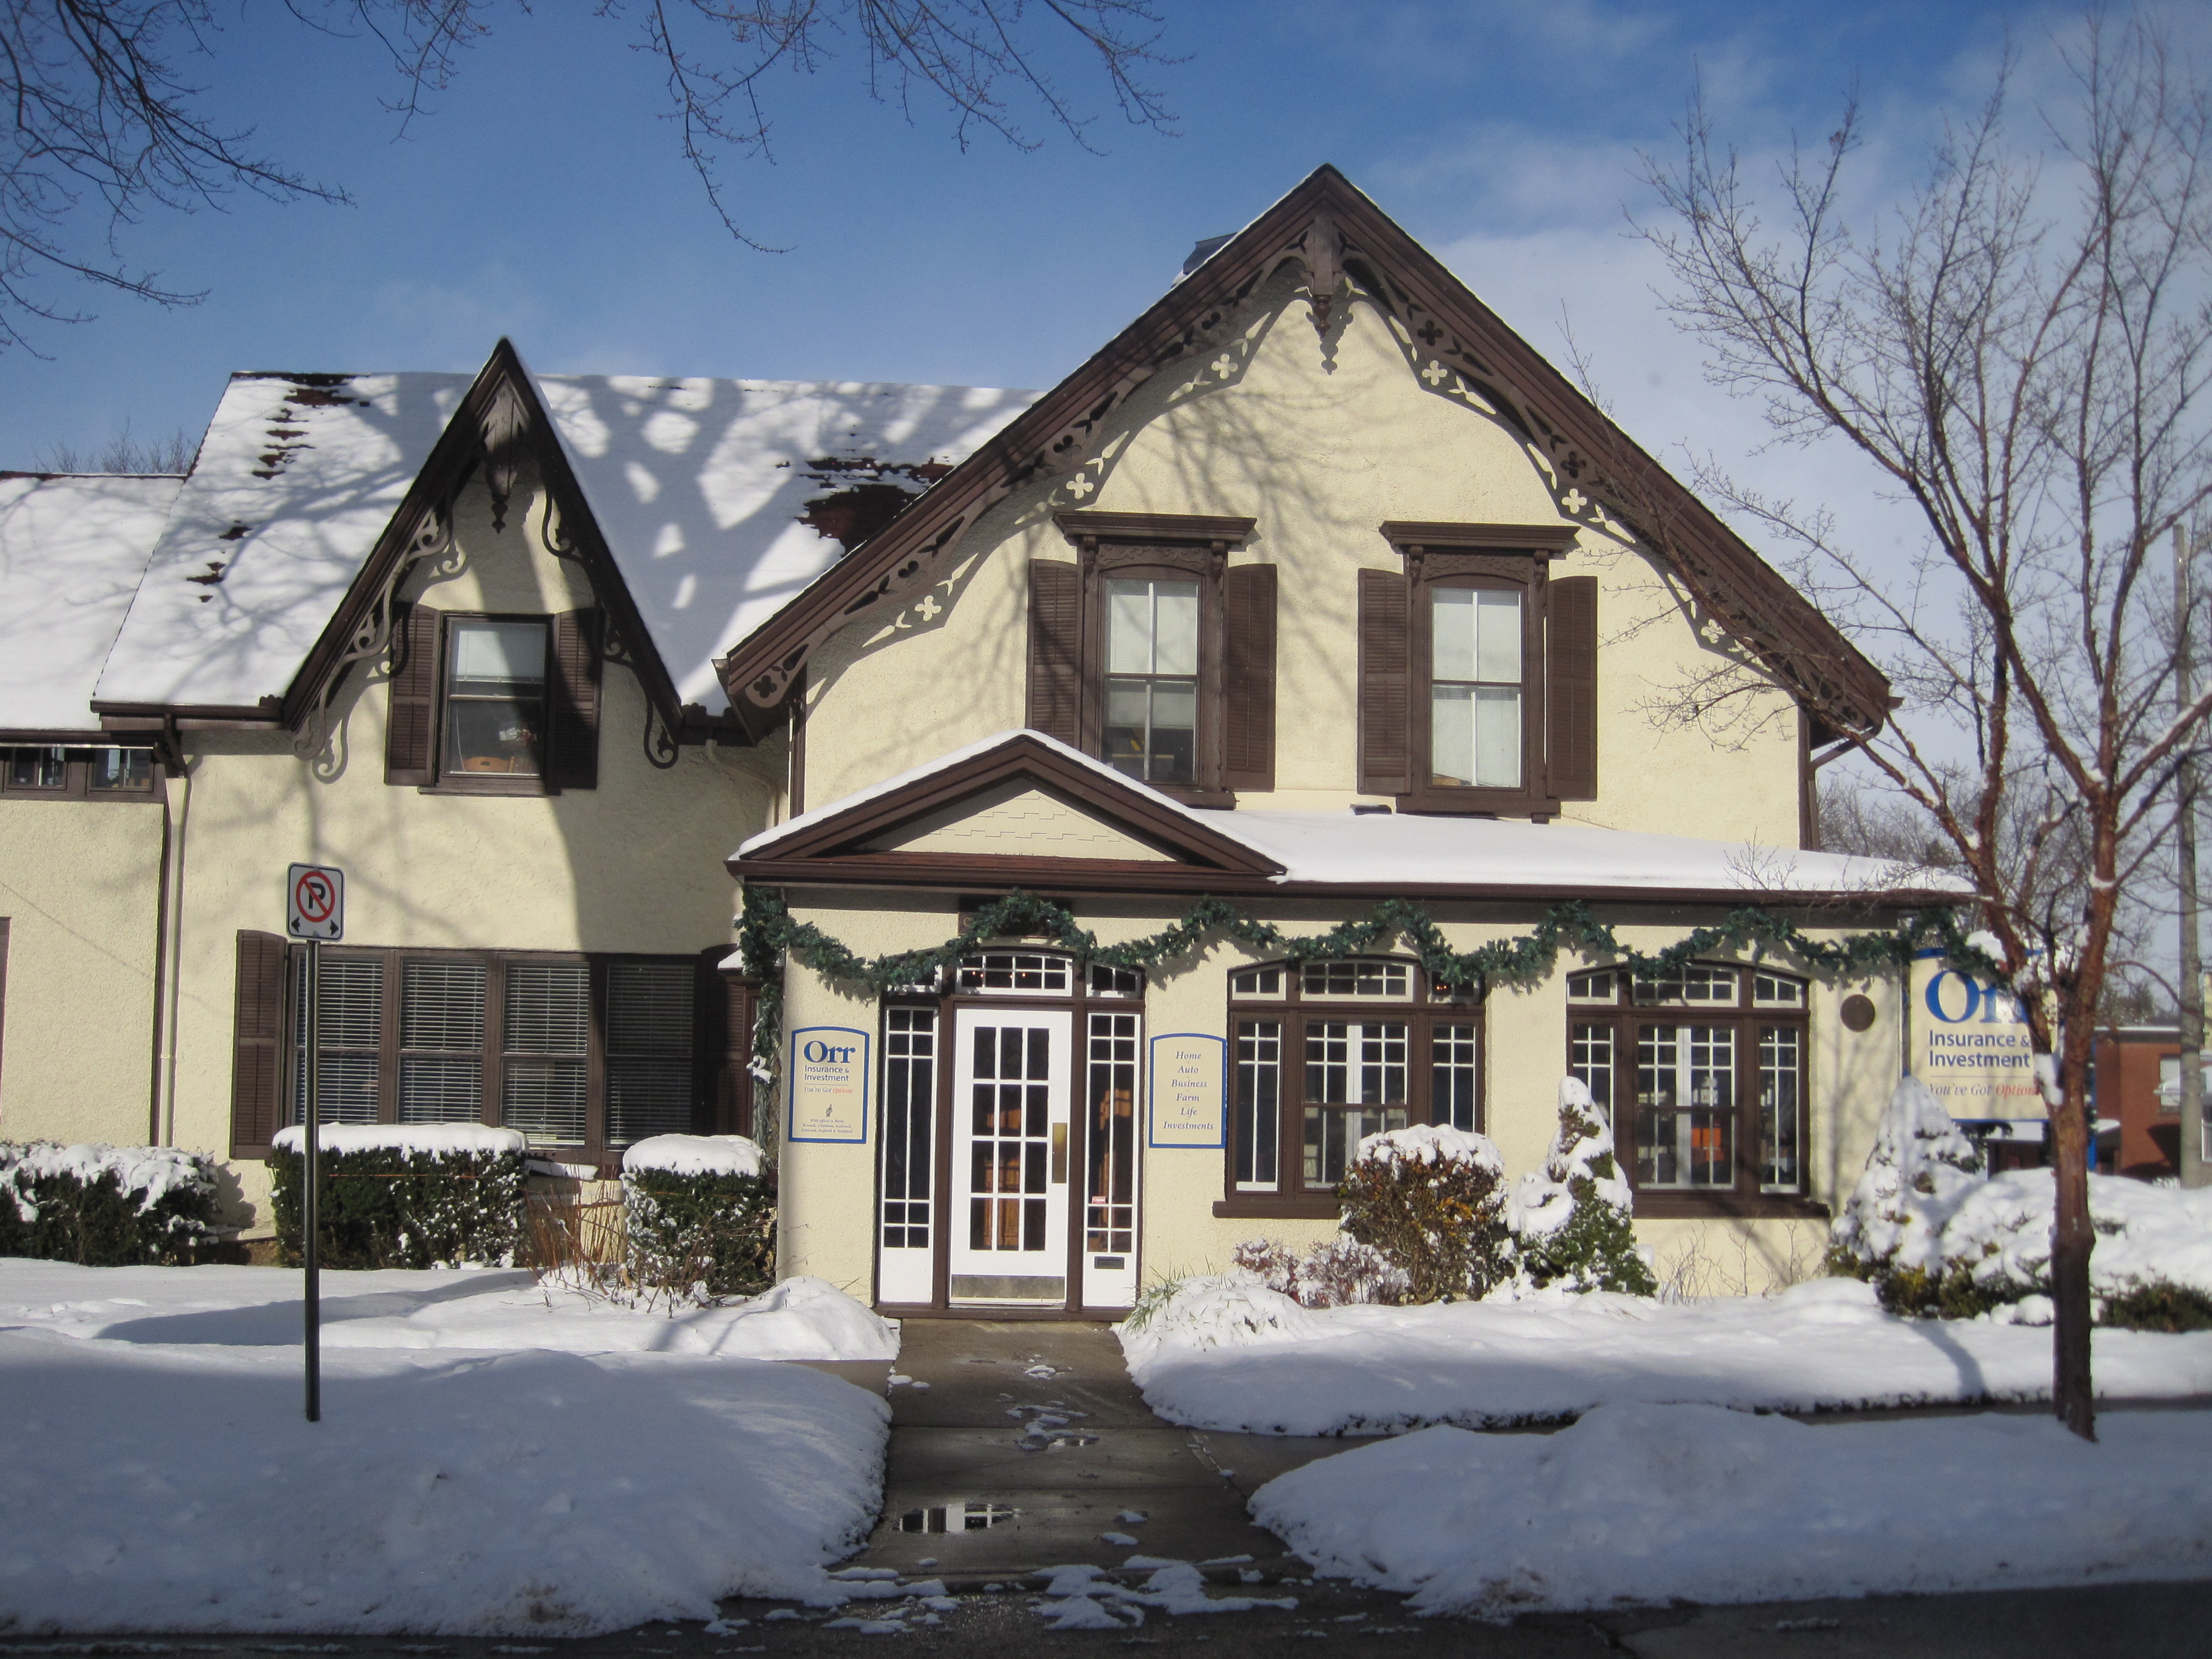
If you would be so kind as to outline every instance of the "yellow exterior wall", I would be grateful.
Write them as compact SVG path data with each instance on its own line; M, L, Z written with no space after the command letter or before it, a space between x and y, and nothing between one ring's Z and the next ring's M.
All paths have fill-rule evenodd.
M179 1061L174 1128L178 1145L226 1154L229 1145L236 933L241 929L283 932L284 869L293 860L337 865L348 872L346 943L371 946L690 953L729 940L737 895L723 862L738 843L768 823L771 793L756 756L686 746L668 771L654 769L643 751L647 704L635 676L611 663L603 672L598 787L547 797L428 793L383 781L387 696L382 670L350 675L334 706L332 760L317 767L294 757L283 736L255 732L191 733L189 838L181 921ZM402 595L442 610L552 613L592 603L581 571L543 552L536 504L495 535L482 487L471 487L458 512L459 572L416 570ZM262 1165L240 1165L238 1202L258 1212L266 1193Z
M9 918L4 1006L0 1006L0 1139L144 1143L149 1126L157 899L164 814L160 802L0 799L0 915Z
M1541 472L1510 427L1430 393L1410 369L1380 313L1360 301L1324 343L1285 282L1258 301L1240 340L1205 363L1146 382L1113 417L1093 464L997 506L969 532L941 581L875 631L852 626L815 652L809 667L806 805L817 807L1024 720L1028 561L1075 556L1050 516L1060 509L1251 516L1258 527L1232 562L1267 562L1279 567L1276 793L1239 793L1249 807L1341 807L1354 796L1357 569L1403 569L1377 528L1384 520L1563 523ZM1798 711L1780 690L1758 688L1731 704L1725 731L1663 728L1647 707L1733 659L1701 635L1655 562L1621 542L1587 529L1553 574L1596 576L1600 597L1600 799L1565 806L1571 821L1795 847L1799 836Z
M877 1004L794 965L788 975L785 1030L825 1023L866 1030L877 1052L867 1146L793 1144L781 1148L783 1273L818 1273L863 1296L873 1290L873 1207L879 1151L880 1024ZM1902 1000L1896 981L1826 982L1814 980L1810 1003L1807 1140L1808 1195L1834 1206L1847 1195L1863 1168L1902 1059ZM1557 1089L1567 1066L1566 972L1586 963L1563 955L1550 978L1529 990L1495 989L1485 1007L1485 1130L1498 1145L1510 1178L1540 1165L1556 1124ZM1144 1282L1227 1267L1239 1241L1271 1237L1302 1249L1332 1234L1334 1222L1215 1217L1224 1188L1224 1151L1146 1148L1142 1152L1139 1271ZM1644 1220L1637 1227L1662 1280L1689 1294L1756 1293L1817 1269L1826 1230L1820 1220ZM951 899L821 893L793 894L791 911L866 955L936 945L955 933L958 922ZM1145 1001L1146 1036L1184 1030L1230 1036L1229 973L1263 958L1221 943L1152 979ZM1525 933L1540 914L1533 907L1436 906L1445 938L1458 950ZM1655 951L1716 917L1710 912L1622 907L1601 912L1626 943ZM1081 922L1109 944L1158 932L1181 912L1132 904L1083 906ZM1365 907L1255 906L1290 933L1319 932ZM1846 1031L1838 1013L1841 998L1858 990L1874 1000L1878 1018L1864 1034Z

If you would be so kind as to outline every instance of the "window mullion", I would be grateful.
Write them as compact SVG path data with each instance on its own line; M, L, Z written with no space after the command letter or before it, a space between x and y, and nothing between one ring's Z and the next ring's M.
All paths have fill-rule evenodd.
M388 1124L398 1121L400 1052L404 1039L402 1016L403 967L398 950L388 950L380 953L383 959L383 1003L378 1087L378 1121Z
M480 1119L486 1124L495 1126L503 1123L505 1091L503 1069L504 1033L507 998L507 957L498 953L489 953L484 958L486 969L485 1009L482 1040L482 1084Z
M604 1164L607 1155L605 1020L608 964L604 957L587 957L587 1022L586 1068L586 1138L591 1158Z

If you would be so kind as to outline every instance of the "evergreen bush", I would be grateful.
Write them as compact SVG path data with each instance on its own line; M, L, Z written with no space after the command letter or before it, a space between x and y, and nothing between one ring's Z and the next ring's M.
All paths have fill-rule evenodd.
M526 1141L519 1132L465 1124L325 1126L320 1129L319 1264L336 1269L428 1268L436 1265L513 1264L522 1237L528 1164ZM302 1242L302 1133L297 1127L279 1132L269 1158L279 1258L287 1266L300 1264Z
M1564 1079L1559 1091L1559 1122L1542 1170L1523 1173L1516 1186L1509 1214L1522 1281L1534 1289L1559 1286L1571 1291L1606 1291L1655 1297L1658 1287L1632 1230L1632 1193L1620 1174L1613 1135L1580 1079Z
M173 1148L0 1142L0 1255L65 1261L84 1266L179 1265L202 1259L216 1243L215 1228L221 1216L213 1159Z
M1504 1169L1494 1145L1480 1134L1442 1126L1420 1126L1366 1137L1338 1191L1344 1233L1376 1250L1407 1278L1406 1300L1421 1304L1459 1297L1480 1297L1510 1275L1510 1239L1506 1224Z
M767 1290L775 1279L775 1187L773 1170L765 1167L757 1145L745 1137L670 1135L638 1142L625 1153L623 1176L629 1279L641 1289L709 1298L752 1296Z

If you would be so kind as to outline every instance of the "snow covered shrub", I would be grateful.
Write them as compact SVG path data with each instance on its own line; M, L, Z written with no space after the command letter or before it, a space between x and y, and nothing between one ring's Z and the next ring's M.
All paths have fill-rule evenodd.
M90 1266L173 1265L193 1261L210 1244L219 1211L213 1160L201 1154L163 1147L42 1142L0 1143L0 1255L25 1256Z
M775 1195L773 1173L764 1170L760 1146L746 1137L667 1135L637 1142L625 1154L623 1174L631 1281L641 1289L718 1297L752 1296L768 1288L775 1277Z
M1863 1177L1832 1231L1831 1266L1873 1282L1885 1306L1911 1316L1968 1318L2048 1297L2056 1182L2048 1170L2021 1170L1990 1177L1974 1170L1972 1148L1921 1083L1908 1078L1899 1084ZM2091 1287L2099 1322L2152 1330L2198 1329L2212 1324L2212 1190L2161 1189L2121 1177L2091 1176L2088 1206L2096 1237L2091 1261Z
M471 1124L325 1125L319 1130L320 1264L341 1269L427 1268L434 1265L509 1264L515 1259L522 1231L527 1177L527 1142L518 1131ZM278 1132L269 1158L279 1257L288 1266L300 1262L302 1242L303 1129L296 1126Z
M1619 1172L1613 1135L1581 1079L1565 1078L1559 1091L1559 1122L1542 1170L1524 1172L1513 1192L1507 1212L1522 1281L1537 1289L1556 1285L1571 1291L1606 1291L1653 1297L1659 1290L1644 1255L1634 1241L1632 1191Z
M1504 1170L1497 1149L1486 1136L1443 1126L1420 1126L1366 1137L1339 1189L1343 1232L1375 1249L1407 1277L1407 1300L1425 1304L1449 1297L1480 1297L1510 1274Z
M1303 1257L1280 1241L1262 1238L1243 1241L1232 1252L1236 1265L1254 1274L1271 1289L1311 1310L1359 1304L1398 1304L1407 1299L1407 1277L1375 1249L1340 1233L1310 1247Z
M1315 1334L1321 1327L1294 1299L1264 1285L1256 1275L1239 1267L1221 1273L1168 1279L1146 1288L1132 1315L1115 1328L1133 1365L1164 1347L1200 1349L1291 1340Z

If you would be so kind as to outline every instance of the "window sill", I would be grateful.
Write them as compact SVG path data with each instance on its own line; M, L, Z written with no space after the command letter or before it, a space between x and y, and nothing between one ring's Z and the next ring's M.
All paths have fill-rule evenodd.
M547 797L561 793L540 777L488 774L447 778L419 788L420 793L440 795L468 795L515 798Z
M1340 1205L1334 1194L1296 1195L1242 1194L1214 1203L1212 1212L1217 1218L1291 1219L1320 1219L1335 1221L1340 1218Z
M1401 814L1442 816L1483 816L1504 818L1559 817L1562 807L1559 799L1521 792L1470 791L1420 791L1395 797L1395 808Z
M1826 1204L1802 1196L1778 1194L1743 1194L1717 1192L1638 1192L1634 1195L1634 1214L1638 1219L1773 1218L1827 1220L1832 1213Z

